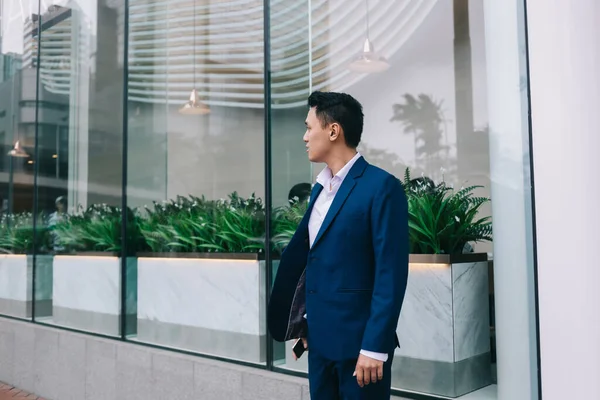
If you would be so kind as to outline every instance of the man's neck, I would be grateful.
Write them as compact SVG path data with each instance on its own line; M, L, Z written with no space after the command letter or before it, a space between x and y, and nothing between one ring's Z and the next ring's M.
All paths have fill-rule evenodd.
M357 149L351 149L347 148L341 152L337 154L332 155L330 159L326 163L330 170L333 176L335 176L357 153Z

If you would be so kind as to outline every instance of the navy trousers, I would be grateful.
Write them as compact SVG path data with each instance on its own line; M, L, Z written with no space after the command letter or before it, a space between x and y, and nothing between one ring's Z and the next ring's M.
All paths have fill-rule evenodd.
M309 380L311 400L390 400L391 378L391 367L393 360L393 352L388 357L388 361L384 363L384 375L382 380L375 383L371 383L361 388L353 374L355 370L357 359L341 361L331 361L324 358L312 351L308 351L309 373Z

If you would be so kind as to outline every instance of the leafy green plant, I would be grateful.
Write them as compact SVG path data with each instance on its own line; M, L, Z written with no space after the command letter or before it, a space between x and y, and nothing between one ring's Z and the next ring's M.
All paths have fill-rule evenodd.
M36 252L40 253L47 252L50 246L50 236L48 228L42 224L43 217L38 215L35 231L33 226L34 218L32 213L27 212L6 215L3 215L0 224L0 253L21 254L30 254L34 252L34 246ZM35 245L34 242L34 231L35 233Z
M84 210L79 209L75 214L66 214L57 222L53 229L57 245L66 252L120 252L122 248L122 212L120 208L103 204L94 204ZM142 245L142 237L139 231L139 217L135 211L127 209L127 231L128 249L134 251Z
M411 179L410 171L407 167L403 182L408 202L410 246L410 252L414 254L461 254L466 243L488 241L492 241L492 225L490 216L478 218L478 213L482 205L490 201L487 197L475 197L473 191L482 186L469 186L456 191L443 181L437 184L426 178Z
M248 209L237 209L230 206L224 208L217 213L217 230L216 235L227 252L262 252L264 248L265 227L265 215L264 210L256 213Z
M281 254L293 236L308 207L308 202L304 201L291 201L289 205L275 209L273 215L273 231L272 242L273 248L276 253Z
M150 250L154 252L211 252L234 253L255 253L262 252L264 247L264 236L265 212L262 200L253 194L247 199L242 198L234 191L227 200L211 201L193 196L185 197L179 196L174 200L161 203L154 203L152 209L146 207L146 215L140 221L140 229Z
M176 200L160 202L154 202L152 208L145 207L145 212L140 221L140 230L148 249L153 252L187 251L192 252L198 242L203 242L210 237L203 237L204 233L210 229L207 215L212 206L211 202L191 196L187 198L178 196Z

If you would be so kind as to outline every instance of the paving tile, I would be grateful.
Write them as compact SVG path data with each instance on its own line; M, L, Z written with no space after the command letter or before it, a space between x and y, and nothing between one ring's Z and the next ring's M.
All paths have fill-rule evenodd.
M59 334L58 355L56 362L56 368L58 377L55 383L57 387L56 398L62 400L81 400L85 399L85 389L86 369L81 367L85 365L86 349L86 342L84 337L67 332L62 332Z
M13 332L6 330L0 330L0 360L2 360L0 363L0 380L10 382L14 381L13 377L14 363L14 336ZM3 388L0 386L0 390Z
M122 399L133 400L156 400L156 394L153 389L152 370L152 357L149 350L140 346L128 346L122 345L117 348L116 375L116 391Z
M100 340L91 337L86 339L86 350L85 354L86 358L85 365L86 370L85 385L85 400L113 400L117 398L116 393L116 342L107 340Z
M16 388L11 385L0 382L0 400L4 400L31 399L37 400L38 398L37 396L24 391L18 388Z
M14 324L14 344L13 355L14 353L12 380L10 384L33 391L34 383L34 356L35 334L35 330L24 324Z
M296 379L292 377L288 377L282 379L274 374L260 371L247 371L242 376L242 394L244 400L254 400L258 399L265 400L302 399L302 385L300 379Z
M208 400L237 399L242 398L242 376L243 372L241 370L209 364L203 360L198 360L194 365L194 379L195 395L197 399Z
M34 353L34 387L30 389L33 392L42 394L53 399L58 398L57 387L56 383L59 377L56 364L59 354L58 348L59 340L59 335L57 331L49 330L38 330L35 332Z
M152 355L152 379L155 393L157 398L163 400L194 400L194 366L193 362L183 357L158 354Z

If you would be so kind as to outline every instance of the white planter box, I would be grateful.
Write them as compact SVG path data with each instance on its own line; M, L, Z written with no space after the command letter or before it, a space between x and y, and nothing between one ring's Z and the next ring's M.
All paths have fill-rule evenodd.
M259 363L266 362L265 262L254 259L159 258L138 258L138 340L223 357Z
M393 368L394 386L409 390L450 397L456 397L491 384L489 286L487 254L466 254L455 257L422 255L411 255L408 286L397 330L401 348L396 350Z
M55 257L54 266L53 291L54 295L53 310L53 323L78 329L110 335L119 335L121 331L121 258L114 256L65 255ZM136 259L130 258L128 262L127 280L128 278L126 307L127 313L127 325L134 325L137 293L136 287L137 281Z
M13 316L21 318L32 318L32 299L33 257L29 255L14 255L0 255L0 314ZM49 315L52 305L52 256L46 255L38 255L36 258L36 317L41 317Z

